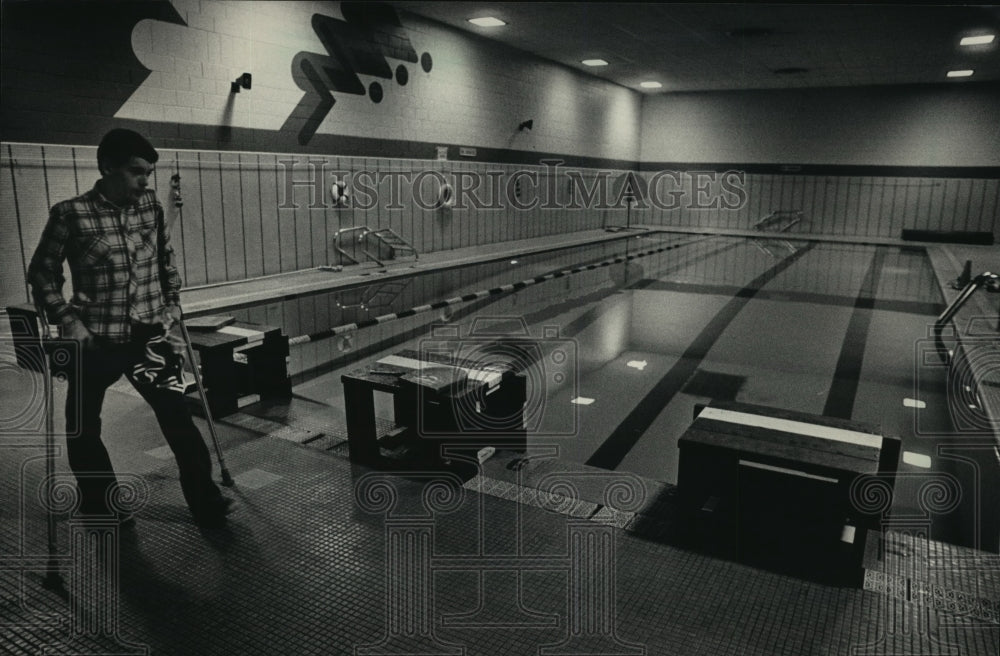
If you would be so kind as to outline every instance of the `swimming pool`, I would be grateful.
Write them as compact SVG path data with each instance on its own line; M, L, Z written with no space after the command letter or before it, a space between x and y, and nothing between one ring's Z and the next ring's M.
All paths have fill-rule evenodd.
M419 350L437 326L451 326L473 349L483 330L511 335L526 331L564 359L529 377L529 403L534 410L529 441L558 445L560 458L607 470L629 472L673 484L677 479L678 439L691 422L694 406L717 398L869 423L900 439L908 458L897 486L896 512L913 511L919 504L920 476L941 473L961 486L962 504L934 520L935 538L996 550L996 519L989 516L999 489L996 460L985 453L974 464L948 448L983 436L965 435L951 424L946 369L929 357L931 327L945 305L924 248L655 232L628 235L619 240L387 281L275 303L264 313L291 337L354 322L374 324L300 346L291 358L298 396L329 406L335 418L344 412L340 373L407 348ZM371 317L401 314L401 318L375 322ZM408 308L425 308L407 316Z

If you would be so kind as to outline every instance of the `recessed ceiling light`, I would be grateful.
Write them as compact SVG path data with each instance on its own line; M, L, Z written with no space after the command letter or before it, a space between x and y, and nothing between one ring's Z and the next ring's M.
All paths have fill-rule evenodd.
M594 67L599 66L607 66L608 62L602 59L584 59L581 63L585 65Z
M995 38L995 34L989 34L985 35L963 37L960 41L960 45L962 46L985 45L993 42Z
M952 78L963 77L967 77L972 76L974 71L966 69L968 70L955 70L947 72L947 77Z
M645 81L640 83L640 87L645 88L651 89L656 88L661 88L662 84L658 82L654 81Z
M469 22L481 27L497 27L506 25L505 22L497 18L490 16L477 18L468 19Z

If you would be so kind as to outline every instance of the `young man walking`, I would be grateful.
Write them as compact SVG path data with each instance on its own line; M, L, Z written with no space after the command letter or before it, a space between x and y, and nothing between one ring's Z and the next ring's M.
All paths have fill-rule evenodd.
M27 273L36 304L44 309L51 323L60 325L62 337L78 342L80 356L69 379L66 404L68 461L77 479L81 514L109 516L108 501L116 485L115 473L101 437L101 413L106 390L124 373L153 410L178 465L183 494L197 524L208 528L222 525L233 501L223 496L211 478L212 466L209 452L184 400L182 370L184 344L174 328L180 318L179 293L181 286L164 220L163 208L147 184L159 154L143 136L130 130L114 129L104 136L96 154L101 177L90 191L54 206ZM63 295L63 262L68 263L75 293L68 302Z

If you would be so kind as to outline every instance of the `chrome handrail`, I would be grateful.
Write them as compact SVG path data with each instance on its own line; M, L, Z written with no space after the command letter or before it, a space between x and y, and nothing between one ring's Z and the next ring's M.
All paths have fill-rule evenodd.
M369 230L367 226L355 226L353 227L339 229L334 236L333 245L336 251L343 257L355 264L360 264L360 261L345 251L341 246L341 239L344 234L357 231L367 231Z
M971 279L964 287L958 295L936 320L933 328L935 345L939 355L945 364L951 364L953 352L947 349L943 340L943 333L944 327L975 292L982 287L992 293L1000 293L1000 275L987 271Z
M368 235L372 235L382 243L394 250L407 250L412 252L416 260L419 256L417 250L397 233L390 228L384 228L377 230L373 230L366 225L338 229L333 238L333 248L344 258L355 264L362 263L342 247L344 235L354 232L360 233L357 237L357 243L363 244ZM372 261L381 266L385 266L381 259L362 246L361 251ZM401 243L396 244L390 243L383 235L389 234Z
M778 232L784 232L804 219L804 213L800 210L775 210L752 226L754 229L762 231L769 227L773 223L777 223L783 220L792 219L791 222L778 229Z

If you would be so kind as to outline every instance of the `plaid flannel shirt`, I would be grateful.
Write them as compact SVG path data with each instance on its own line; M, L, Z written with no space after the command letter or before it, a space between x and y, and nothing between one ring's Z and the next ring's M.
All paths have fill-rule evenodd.
M95 189L54 206L30 265L28 274L36 304L42 305L51 323L64 323L78 319L95 335L117 343L129 341L131 321L154 324L162 322L168 305L178 305L181 280L173 261L173 252L163 223L163 209L152 190L147 190L135 205L120 209ZM64 260L68 262L72 278L74 293L70 302L62 294Z

